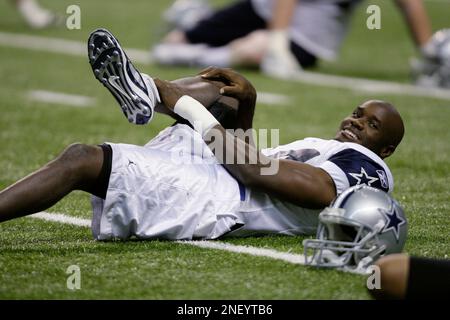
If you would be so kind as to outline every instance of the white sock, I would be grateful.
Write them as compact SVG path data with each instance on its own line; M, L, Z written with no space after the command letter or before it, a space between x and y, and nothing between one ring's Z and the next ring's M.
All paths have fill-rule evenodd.
M153 59L159 63L165 65L195 65L197 60L199 56L201 56L206 47L205 45L201 44L170 43L169 43L163 43L158 45L153 49L152 54Z
M231 49L227 46L217 47L209 47L204 44L162 43L155 47L152 53L153 59L159 63L165 65L179 65L202 66L208 66L229 67L231 63Z
M141 73L143 79L149 91L149 97L152 102L154 105L155 106L159 103L161 103L161 98L160 98L158 90L155 83L154 82L153 78L148 75L149 74Z

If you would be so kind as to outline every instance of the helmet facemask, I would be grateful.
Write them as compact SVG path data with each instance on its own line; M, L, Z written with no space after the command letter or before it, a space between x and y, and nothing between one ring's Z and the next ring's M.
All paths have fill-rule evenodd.
M366 268L382 254L385 250L385 246L379 243L378 234L385 224L382 221L373 228L364 225L348 219L343 216L341 208L326 208L320 215L320 220L317 235L317 239L309 239L304 241L304 249L306 264L321 267L329 267L340 268L346 271L361 273L366 273Z

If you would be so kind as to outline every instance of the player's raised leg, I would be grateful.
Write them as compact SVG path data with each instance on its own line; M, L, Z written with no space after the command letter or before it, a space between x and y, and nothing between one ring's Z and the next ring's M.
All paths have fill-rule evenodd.
M173 113L162 105L159 96L158 89L153 80L149 75L140 72L135 68L116 38L107 30L102 29L98 29L91 33L88 42L88 50L89 60L96 78L108 89L118 102L124 114L129 121L136 124L147 124L152 118L155 111L168 114L177 118ZM225 97L220 94L220 88L224 86L223 82L203 80L200 76L196 76L172 81L181 90L194 98L208 108L216 102L220 102L225 105L233 109L237 109L237 100L229 97Z
M89 61L95 76L111 93L115 98L119 104L125 116L131 123L140 124L146 124L152 119L155 105L160 101L159 95L156 87L151 77L141 73L135 68L120 45L118 41L108 30L102 29L98 29L91 33L88 40L88 51Z
M73 190L81 190L93 193L96 189L96 184L102 168L104 156L101 146L91 146L80 144L73 144L66 148L57 158L33 173L0 192L0 222L20 217L41 211L49 208Z

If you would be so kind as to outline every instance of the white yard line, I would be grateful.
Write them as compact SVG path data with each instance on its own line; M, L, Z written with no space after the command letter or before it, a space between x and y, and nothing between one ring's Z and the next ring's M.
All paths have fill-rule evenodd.
M331 75L302 71L293 77L296 81L319 86L342 88L370 93L374 93L395 94L413 96L426 97L446 100L450 100L450 89L431 88L427 88L419 86L386 81L364 79Z
M27 93L28 99L35 101L48 103L61 104L67 105L75 107L87 107L95 105L95 99L90 97L57 92L41 90L32 90Z
M67 224L84 227L90 227L91 225L91 221L87 219L84 219L70 216L58 213L56 213L41 212L28 216L30 217L53 222L57 222L65 224Z
M26 49L38 51L59 53L69 55L87 57L87 43L73 40L69 40L58 38L53 38L38 36L33 36L24 34L0 32L0 45L7 47L10 47ZM151 59L149 51L129 48L125 48L128 56L134 61L138 63L149 64Z
M339 76L308 72L302 72L292 78L293 80L309 84L329 87L342 88L358 91L373 93L383 93L414 96L427 97L446 100L450 100L450 90L434 88L425 88L417 86L387 81L373 80ZM77 56L81 56L86 57L86 43L78 41L21 34L0 32L0 45L4 46L49 52L53 52ZM151 63L150 53L145 50L126 48L128 56L134 61L138 63L147 64Z
M266 257L287 262L294 264L305 264L305 259L304 255L298 254L294 254L286 252L282 252L271 249L260 248L248 246L236 245L231 244L222 242L212 241L177 241L178 243L191 245L203 248L214 249L228 251L238 253L247 254L251 255L256 256Z
M282 252L271 249L260 248L248 246L235 245L216 241L176 241L176 243L195 246L203 248L221 250L238 253L270 258L273 259L280 260L294 264L305 264L305 257L300 254L294 254L286 252ZM70 216L64 214L56 213L40 212L29 216L29 217L42 220L84 227L90 227L92 222L88 219L84 219Z

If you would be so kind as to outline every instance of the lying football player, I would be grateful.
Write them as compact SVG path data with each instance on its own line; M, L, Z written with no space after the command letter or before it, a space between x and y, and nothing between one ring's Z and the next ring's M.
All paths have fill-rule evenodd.
M245 236L257 234L283 234L287 235L314 234L317 228L319 212L338 195L351 186L365 184L388 193L393 190L394 182L391 172L383 160L394 152L404 134L403 122L397 110L389 103L377 100L367 101L356 107L341 123L334 139L307 138L274 148L257 150L251 140L235 135L225 128L248 130L252 128L256 97L256 90L243 76L229 69L208 68L195 77L171 82L155 79L136 70L113 35L106 30L100 29L91 34L88 45L88 54L94 74L115 97L127 119L136 124L148 123L154 117L154 111L162 111L178 118L176 124L165 129L144 146L113 143L97 145L72 144L54 160L35 172L0 192L0 222L38 212L49 208L73 190L82 190L92 194L93 213L92 228L94 238L100 240L137 238L144 239L214 239L225 236Z

